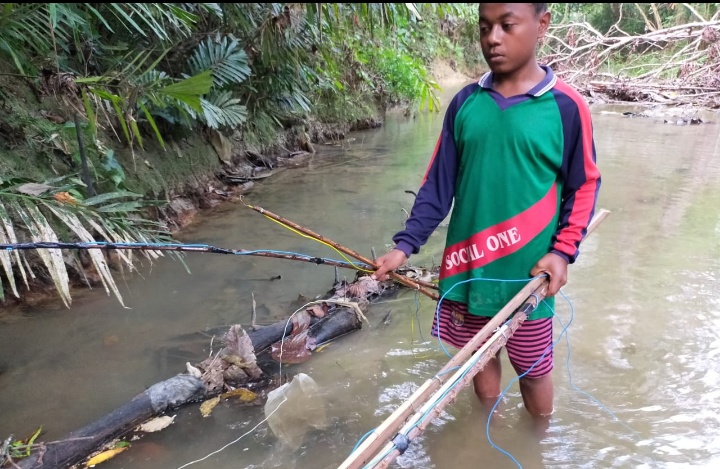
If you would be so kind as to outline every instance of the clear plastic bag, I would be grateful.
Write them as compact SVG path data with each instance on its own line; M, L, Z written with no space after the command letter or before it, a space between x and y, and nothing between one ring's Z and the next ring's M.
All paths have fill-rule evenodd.
M303 373L299 373L291 381L268 393L268 397L264 409L265 415L272 431L279 440L287 447L294 450L302 445L306 433L311 429L324 429L327 424L327 419L324 400L321 395L319 387L312 378Z

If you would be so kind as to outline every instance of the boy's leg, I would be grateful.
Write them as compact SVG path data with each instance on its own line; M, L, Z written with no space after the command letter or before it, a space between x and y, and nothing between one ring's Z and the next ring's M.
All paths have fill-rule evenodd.
M500 388L501 380L501 362L497 355L490 359L483 369L475 375L473 379L474 389L476 395L484 407L489 412L495 404L501 392Z
M434 318L431 334L460 349L471 339L489 322L491 318L471 315L465 304L450 300L444 300ZM475 393L486 409L490 410L500 394L500 382L501 370L499 357L495 355L487 364L473 379Z
M526 377L520 378L520 388L524 404L529 413L536 417L549 417L553 411L553 388L552 375L549 373L541 377L535 378Z
M524 322L518 330L511 336L506 345L510 360L520 378L520 389L526 409L534 417L547 419L553 411L553 384L551 374L553 366L552 333L552 317Z

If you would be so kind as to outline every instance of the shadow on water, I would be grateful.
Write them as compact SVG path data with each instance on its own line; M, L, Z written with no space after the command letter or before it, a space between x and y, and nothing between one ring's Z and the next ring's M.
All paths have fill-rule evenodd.
M511 384L489 433L493 442L513 456L522 467L649 467L714 466L720 459L720 369L715 358L720 352L720 157L718 124L679 127L648 119L628 119L619 114L624 108L608 106L593 109L598 160L604 179L599 205L614 212L587 241L564 289L573 304L574 320L555 350L556 407L546 438L539 442L532 434L516 383ZM0 435L27 435L43 424L46 440L57 439L116 408L152 384L184 370L185 361L196 362L210 352L210 331L220 325L250 322L251 296L256 296L260 324L287 317L299 296L312 298L332 286L333 268L274 259L188 254L189 276L179 262L163 259L121 283L129 310L97 291L79 296L71 309L33 310L20 320L0 325ZM248 433L228 448L188 467L313 468L337 467L364 433L375 427L448 360L444 352L428 334L435 305L421 297L418 311L413 292L403 292L397 299L373 306L368 315L373 326L332 343L304 364L287 367L287 373L305 372L314 379L326 404L327 427L309 431L300 449L284 449L265 423L248 432L264 418L262 409L222 403L205 419L194 404L178 410L176 422L165 431L143 436L130 450L103 464L109 468L173 468L200 459ZM383 253L413 203L406 190L417 190L437 139L443 115L419 114L414 120L390 115L382 129L355 133L342 147L320 146L318 154L303 167L281 172L256 187L248 200L369 256L371 246ZM489 445L485 418L468 389L396 463L395 467L434 468L465 467L516 467L511 458ZM181 234L182 240L233 248L286 250L338 258L337 253L292 233L241 205L224 205ZM441 226L414 263L428 265L439 260L445 233ZM558 301L557 318L566 325L572 312L566 302ZM506 384L513 377L503 354ZM382 322L390 310L392 322ZM556 337L564 329L556 322ZM601 404L579 390L590 392Z

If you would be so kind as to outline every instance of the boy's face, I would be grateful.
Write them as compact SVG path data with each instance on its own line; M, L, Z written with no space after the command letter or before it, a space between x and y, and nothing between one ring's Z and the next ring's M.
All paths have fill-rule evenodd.
M480 39L483 55L490 68L494 73L505 74L511 73L534 61L537 42L546 33L550 19L550 12L536 14L534 5L529 3L481 3L479 13Z

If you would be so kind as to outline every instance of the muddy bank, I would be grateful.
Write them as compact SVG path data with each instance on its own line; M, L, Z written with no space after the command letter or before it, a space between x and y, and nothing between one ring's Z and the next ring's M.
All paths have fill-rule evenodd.
M172 232L176 232L192 223L199 211L214 207L237 196L249 193L255 184L279 171L302 165L309 157L317 152L316 145L333 144L345 140L350 131L379 128L383 122L382 114L347 123L326 123L310 120L279 132L275 143L265 148L257 148L247 144L238 130L228 137L216 131L208 132L205 151L217 154L218 162L216 167L207 169L207 174L200 178L193 178L183 185L172 190L168 195L168 203L157 207L153 217L166 223Z

